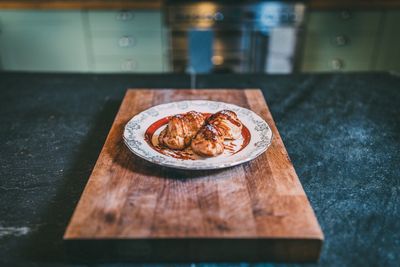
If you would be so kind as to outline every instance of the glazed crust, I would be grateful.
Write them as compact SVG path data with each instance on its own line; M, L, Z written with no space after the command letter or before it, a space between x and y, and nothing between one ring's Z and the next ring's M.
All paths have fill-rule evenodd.
M212 115L206 120L204 115L198 112L192 111L183 114L179 114L171 117L166 128L161 132L158 138L160 145L173 149L182 150L191 145L192 151L201 156L212 157L222 154L224 150L224 140L233 140L240 137L242 128L243 127L235 112L228 110L222 110Z
M169 148L174 149L181 150L189 146L192 140L203 125L205 121L204 115L198 112L192 111L183 114L179 114L171 117L166 128L161 132L158 138L160 144Z
M224 142L223 144L224 139L223 138L218 131L213 125L205 124L199 131L196 136L192 141L191 146L192 150L198 155L210 157L219 155L219 154L223 153L224 149Z
M241 134L242 127L243 127L235 112L228 110L222 110L210 116L206 121L205 125L201 128L196 136L193 140L191 146L192 150L197 154L202 156L206 156L210 157L220 155L224 150L224 140L231 140L239 138Z
M228 110L222 110L214 114L207 119L206 124L210 124L214 126L218 130L220 134L224 139L233 140L239 138L241 134L242 127L243 127L235 112Z

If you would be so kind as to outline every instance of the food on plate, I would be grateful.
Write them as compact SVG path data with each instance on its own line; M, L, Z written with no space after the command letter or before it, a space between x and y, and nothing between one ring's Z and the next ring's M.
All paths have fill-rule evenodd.
M196 155L207 157L213 157L222 154L225 148L224 140L234 140L241 137L243 125L236 115L236 113L230 110L223 110L211 115L207 119L207 116L201 113L195 111L191 111L184 114L178 114L171 117L168 122L166 128L161 131L158 137L158 140L161 147L166 147L175 150L182 150L189 147Z
M192 141L191 145L192 151L199 155L211 157L216 156L224 152L224 140L231 140L238 139L241 135L242 127L243 127L235 112L228 110L222 110L212 115L208 118L203 126Z
M195 111L191 111L184 114L179 114L172 116L168 123L166 128L161 132L158 138L160 144L169 148L174 149L181 150L189 146L192 140L203 125L205 121L205 116L201 113Z
M191 147L194 152L199 155L208 157L215 156L219 155L219 154L223 153L224 149L224 142L223 144L224 139L220 133L216 128L216 127L210 124L206 124L201 128L191 143Z
M241 132L243 127L241 122L238 118L235 112L228 110L222 110L212 115L207 119L206 124L209 124L214 126L218 131L224 139L232 140L237 139L241 136Z

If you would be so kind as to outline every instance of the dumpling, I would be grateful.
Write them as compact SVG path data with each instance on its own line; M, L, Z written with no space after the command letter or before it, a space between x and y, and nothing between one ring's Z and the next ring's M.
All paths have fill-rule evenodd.
M203 125L205 121L205 116L201 113L195 111L191 111L184 114L179 114L171 117L166 128L161 132L158 138L160 144L169 148L174 149L181 150L189 146L192 140Z
M224 139L219 132L214 126L210 124L205 124L199 131L191 143L192 151L201 156L206 156L210 157L219 155L219 154L223 153L224 149L224 142L223 144Z
M220 133L224 139L238 139L241 135L242 127L243 127L241 122L238 118L235 112L228 110L222 110L214 114L207 119L206 124L209 124L215 126L215 127Z

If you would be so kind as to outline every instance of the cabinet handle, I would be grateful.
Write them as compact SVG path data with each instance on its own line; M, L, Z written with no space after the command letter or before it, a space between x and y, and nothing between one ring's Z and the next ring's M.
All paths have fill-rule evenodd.
M134 70L137 68L137 62L132 59L129 59L125 60L125 61L121 63L121 70L125 71L129 71Z
M349 38L344 35L339 35L335 37L335 41L336 45L340 46L344 46L348 44L349 42Z
M333 70L342 70L344 66L344 64L342 60L338 58L334 59L331 62L331 66Z
M121 11L119 12L118 12L116 16L116 20L121 21L129 21L133 19L133 13L129 11Z
M118 41L118 45L121 47L130 47L135 45L135 39L131 36L122 36Z

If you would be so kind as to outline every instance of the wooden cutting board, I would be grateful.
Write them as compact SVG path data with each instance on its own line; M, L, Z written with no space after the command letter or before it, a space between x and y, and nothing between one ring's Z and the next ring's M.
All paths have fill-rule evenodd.
M323 240L323 235L312 209L299 181L261 91L257 89L236 90L218 89L210 90L130 89L126 94L92 173L65 233L64 238L72 256L86 259L156 261L294 261L302 262L318 260ZM258 158L242 165L227 169L212 171L185 171L166 168L147 162L132 154L123 143L122 137L124 125L135 115L152 106L173 101L203 99L229 102L253 110L267 121L271 128L274 136L270 148Z

